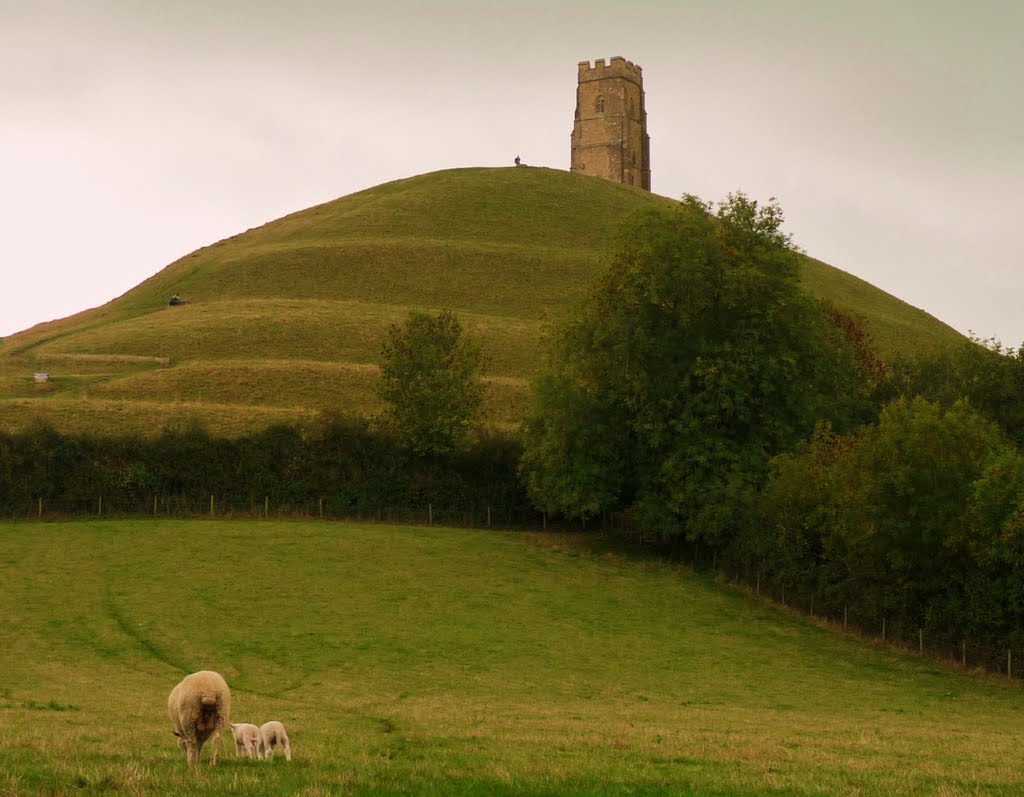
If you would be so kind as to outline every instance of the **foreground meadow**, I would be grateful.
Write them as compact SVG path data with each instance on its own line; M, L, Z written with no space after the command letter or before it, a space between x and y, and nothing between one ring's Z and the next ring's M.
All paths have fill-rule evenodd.
M1021 794L1024 790L1020 687L1002 680L975 676L829 632L689 570L602 546L601 540L551 535L312 522L112 521L0 524L0 795L657 794L758 795ZM206 668L220 670L233 688L233 721L282 720L291 735L294 761L256 762L236 759L229 735L223 735L219 766L188 773L165 716L166 695L185 673Z

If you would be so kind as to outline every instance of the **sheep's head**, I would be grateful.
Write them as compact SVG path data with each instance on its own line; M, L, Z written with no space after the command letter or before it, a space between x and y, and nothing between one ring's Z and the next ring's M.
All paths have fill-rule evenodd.
M173 735L177 738L177 744L182 750L186 750L187 746L184 738L182 734L177 731L172 731Z

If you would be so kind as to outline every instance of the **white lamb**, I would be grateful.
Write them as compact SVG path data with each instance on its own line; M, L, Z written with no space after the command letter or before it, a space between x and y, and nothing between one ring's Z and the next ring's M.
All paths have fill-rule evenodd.
M254 724L248 723L230 724L236 747L236 757L258 758L258 754L260 738L260 728Z
M287 761L291 761L290 743L283 724L277 721L270 721L260 726L260 750L265 761L272 758L274 754L274 748L279 745L282 747Z
M230 706L230 690L222 675L212 671L201 671L186 676L171 692L168 699L168 715L172 724L172 731L177 738L179 746L184 749L189 767L198 764L201 751L206 741L212 736L213 740L210 764L215 766L219 748L219 733L229 724Z

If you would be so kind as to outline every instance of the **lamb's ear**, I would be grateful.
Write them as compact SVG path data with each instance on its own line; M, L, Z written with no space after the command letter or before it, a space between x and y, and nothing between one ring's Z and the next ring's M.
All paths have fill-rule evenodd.
M234 723L229 723L230 726L233 731L236 727L236 724Z
M180 738L184 738L182 734L176 731L172 731L173 735Z

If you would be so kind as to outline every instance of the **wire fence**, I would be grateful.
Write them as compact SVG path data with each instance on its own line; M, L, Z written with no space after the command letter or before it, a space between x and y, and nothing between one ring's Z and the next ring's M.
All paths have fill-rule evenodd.
M490 528L505 529L548 528L548 516L529 507L475 505L452 508L426 503L419 506L354 506L350 503L324 498L295 501L275 501L269 497L226 497L213 494L205 497L168 495L139 499L93 497L74 499L38 499L14 505L6 514L7 519L49 521L76 518L126 518L154 517L191 519L204 518L233 519L312 519L416 525L437 525L461 528ZM568 528L564 522L553 527Z
M834 631L850 634L883 646L963 669L1000 675L1013 680L1024 679L1024 646L983 641L955 634L943 629L908 623L894 619L882 610L871 610L805 590L795 590L776 578L761 572L754 566L738 564L722 557L718 552L692 543L674 544L676 558L685 560L694 570L713 573L719 580L728 582L757 598L772 603L786 611L806 617ZM639 536L642 542L660 544L654 538Z

